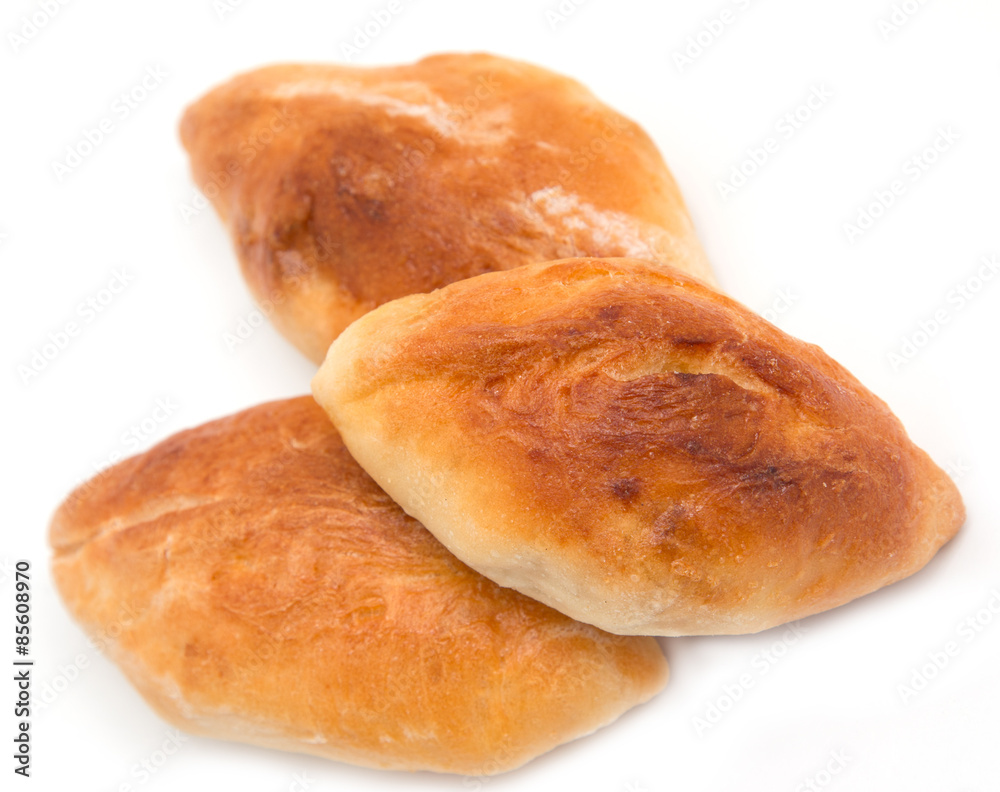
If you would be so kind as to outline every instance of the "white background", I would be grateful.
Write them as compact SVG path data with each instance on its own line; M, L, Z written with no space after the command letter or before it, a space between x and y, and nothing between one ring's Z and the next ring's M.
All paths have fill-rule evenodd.
M12 563L24 557L33 562L35 692L60 691L34 718L34 777L3 788L114 790L127 781L137 790L204 789L288 790L304 776L312 789L791 790L809 788L856 790L996 790L1000 781L1000 615L982 611L983 626L968 641L957 630L999 591L997 358L1000 277L959 306L954 289L974 275L982 256L1000 253L1000 4L986 0L907 2L914 11L894 33L879 27L894 11L888 0L807 3L779 0L666 3L589 0L554 27L545 15L556 3L403 0L401 13L354 59L358 64L402 63L436 51L480 49L531 61L573 76L644 126L660 146L678 180L724 289L761 313L791 290L791 306L774 316L784 330L822 346L892 406L919 445L956 472L970 515L964 530L925 570L901 584L802 623L804 634L773 664L759 654L781 643L783 628L755 636L665 640L673 676L665 693L595 735L560 748L516 772L488 780L383 772L192 737L145 783L134 770L161 747L169 732L112 665L89 647L50 586L46 532L50 514L70 489L129 446L122 438L167 398L177 407L142 440L143 448L176 431L266 400L306 393L313 367L267 325L232 352L222 338L254 310L225 232L211 208L185 222L179 211L194 190L175 129L185 104L238 71L275 61L343 61L342 46L380 3L247 0L222 18L211 0L163 3L69 2L27 43L11 41L40 3L6 0L0 13L0 174L0 261L5 285L0 343L4 443L0 610L13 614ZM817 85L833 95L735 194L724 199L718 186ZM17 371L123 266L133 281L39 374L25 383ZM907 189L864 235L849 242L843 226L895 178ZM81 165L59 182L51 165L105 116L115 129ZM960 652L916 695L904 702L898 686L953 639ZM168 77L124 120L110 109L117 96L139 83L148 67L162 67ZM915 182L903 174L908 162L948 127L960 137ZM732 15L720 34L682 69L674 56L726 8ZM889 360L940 309L948 321L911 359L894 369ZM715 725L699 734L696 725L745 673L753 682ZM9 757L14 718L6 705L0 727ZM3 656L13 656L12 615L4 617ZM836 776L822 775L836 750L848 758Z

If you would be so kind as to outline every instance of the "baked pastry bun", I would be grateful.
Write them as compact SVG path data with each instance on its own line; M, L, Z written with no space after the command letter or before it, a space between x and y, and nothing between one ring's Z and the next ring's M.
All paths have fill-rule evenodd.
M463 565L414 520L403 513L352 460L323 411L309 397L266 404L173 436L148 452L117 465L78 490L59 509L51 526L54 577L62 598L76 619L101 643L151 705L168 721L192 733L302 752L372 767L430 770L477 775L509 770L561 743L593 731L660 690L668 668L655 639L616 637L576 622L512 590L499 587Z
M317 399L330 415L355 458L404 510L419 520L464 562L501 585L512 587L574 618L615 633L670 635L751 633L837 606L916 572L957 532L965 516L955 484L911 440L885 404L818 348L788 336L743 306L676 270L632 260L570 259L489 274L387 304L356 321L334 343L312 385Z
M429 291L469 276L567 256L634 256L668 261L705 280L713 278L678 188L653 142L638 125L606 106L578 82L529 64L485 54L444 54L407 65L377 68L319 64L277 65L248 72L216 88L188 108L179 127L197 186L214 204L230 231L250 290L280 331L313 361L321 362L332 339L362 313L400 296Z

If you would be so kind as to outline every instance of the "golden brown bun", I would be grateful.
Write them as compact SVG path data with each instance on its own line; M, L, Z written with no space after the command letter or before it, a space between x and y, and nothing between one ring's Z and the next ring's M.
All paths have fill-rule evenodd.
M678 189L654 143L639 126L609 108L576 81L528 64L484 54L446 54L401 66L372 68L317 64L272 66L243 74L207 94L185 111L180 130L197 185L212 200L231 232L245 277L279 330L312 360L321 362L331 341L354 319L384 302L483 273L569 256L632 256L662 259L710 282L713 278Z
M142 455L117 465L73 494L56 513L51 529L55 581L70 611L109 652L147 700L165 719L190 732L313 754L368 766L477 774L507 771L563 742L592 731L658 691L666 681L667 665L654 639L613 636L574 621L511 590L500 588L460 563L414 520L406 516L351 458L322 410L308 397L263 405L176 435Z
M312 386L355 458L406 511L421 521L458 557L488 577L579 619L616 633L673 635L753 632L837 606L916 572L956 533L965 516L961 499L951 480L912 442L885 404L818 348L788 336L742 306L678 271L629 260L574 259L540 264L459 282L431 294L401 298L360 318L335 341Z

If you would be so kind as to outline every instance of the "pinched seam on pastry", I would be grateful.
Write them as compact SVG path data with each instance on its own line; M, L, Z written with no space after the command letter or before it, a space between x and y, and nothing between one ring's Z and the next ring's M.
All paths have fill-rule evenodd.
M163 516L189 511L205 505L216 503L231 499L189 495L177 495L150 499L145 502L138 510L127 517L115 516L97 524L87 538L75 542L53 543L54 557L58 560L65 560L76 554L89 543L103 539L112 534L119 533L154 521Z
M429 90L426 85L416 82L382 83L370 88L357 81L341 79L321 80L310 79L279 84L269 91L274 99L283 100L305 95L330 95L382 110L390 117L400 116L424 121L437 135L466 145L479 146L501 145L513 135L511 127L511 111L509 106L485 107L477 109L476 114L469 114L460 106L450 104ZM452 116L459 116L460 122L455 121Z
M527 222L546 230L549 236L554 238L557 230L568 236L585 235L598 247L610 250L619 247L621 256L658 259L672 252L677 246L676 240L660 228L642 222L623 212L601 209L589 202L582 201L578 194L566 191L562 185L553 185L533 192L521 203L509 202L510 208ZM565 253L578 256L583 251L572 249ZM573 247L572 239L560 240ZM689 221L684 219L689 231L693 232Z

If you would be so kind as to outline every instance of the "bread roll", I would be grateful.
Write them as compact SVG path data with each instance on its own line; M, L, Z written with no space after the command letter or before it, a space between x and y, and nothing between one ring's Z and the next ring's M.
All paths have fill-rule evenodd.
M652 141L638 125L610 109L578 82L528 64L484 54L446 54L401 66L373 68L336 65L277 65L246 73L211 91L186 110L180 134L190 157L195 182L228 224L247 282L281 333L318 364L332 341L354 318L391 299L434 289L477 274L568 256L633 256L664 259L705 280L712 277L678 188Z
M490 274L384 305L358 320L334 342L312 386L355 458L392 497L466 563L502 586L510 586L579 620L619 634L686 635L754 632L839 605L914 573L958 530L965 516L956 486L908 437L886 405L819 349L782 332L742 306L678 271L630 260L572 259Z
M563 742L591 732L660 690L668 669L655 639L613 636L574 621L511 590L500 588L460 563L414 520L406 516L352 460L324 413L308 397L264 405L176 435L146 453L115 466L78 490L59 508L51 527L54 579L69 610L109 653L146 699L165 719L188 732L307 753L367 766L479 775L509 770Z

